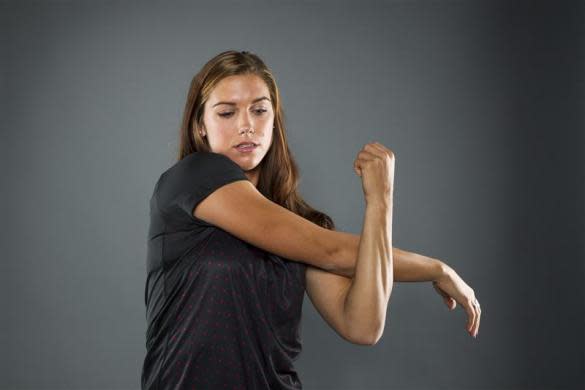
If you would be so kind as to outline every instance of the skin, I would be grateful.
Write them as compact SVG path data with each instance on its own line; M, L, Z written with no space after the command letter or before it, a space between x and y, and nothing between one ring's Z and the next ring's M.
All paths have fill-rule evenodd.
M207 137L210 147L213 152L224 154L239 165L244 171L249 180L257 187L260 172L260 163L267 153L272 141L274 121L274 112L270 100L263 100L253 103L256 98L265 97L270 99L270 93L265 83L260 77L253 75L237 75L227 77L221 80L212 91L208 100L204 106L204 115L203 136ZM233 147L244 141L250 141L260 144L252 153L242 153ZM216 105L221 102L232 102L234 105L222 104Z
M213 152L224 154L239 165L253 184L257 186L261 168L260 163L269 150L273 138L274 112L270 100L252 101L261 97L271 98L268 88L260 77L253 75L237 75L223 78L213 90L204 106L203 126L200 130L202 136L206 137ZM386 270L385 274L393 272L393 281L432 281L433 288L441 297L448 308L454 310L458 302L468 314L466 329L474 338L478 333L481 313L481 309L473 304L475 297L473 289L466 284L453 269L440 260L392 247L393 271ZM307 279L311 285L318 286L314 291L328 290L332 293L346 297L353 279L309 267L310 275ZM348 263L357 264L359 249L360 235L338 232L340 238L338 256ZM252 153L242 153L233 147L243 141L250 141L260 144ZM380 151L390 154L389 149L378 143L369 146L371 154ZM386 279L383 284L384 297L387 297L391 289ZM382 207L384 212L377 211L369 212L373 215L386 214L389 205L371 207ZM362 176L357 158L354 167L357 175ZM369 187L380 185L381 181L377 180L375 184L369 183ZM385 314L385 310L376 310L381 315ZM231 102L235 104L216 104L220 102ZM376 224L370 224L369 229L374 229ZM321 304L321 310L327 310L325 305ZM366 182L362 181L365 190Z
M351 323L350 332L374 335L369 343L374 344L381 338L385 326L387 307L394 282L394 266L392 246L393 195L394 169L394 155L390 150L375 143L369 143L359 152L354 164L355 171L362 179L362 184L366 206L362 231L359 244L355 269L355 274L345 294L344 301L344 313L347 325Z
M399 282L432 282L433 289L442 299L449 310L454 310L458 303L466 313L467 317L465 328L472 337L477 337L479 329L481 316L481 308L473 304L476 297L473 289L458 275L456 271L444 262L438 259L393 247L394 281ZM338 232L340 247L336 258L345 263L354 264L358 255L360 235L344 232ZM328 278L327 283L341 285L350 283L351 273L346 276L322 272Z

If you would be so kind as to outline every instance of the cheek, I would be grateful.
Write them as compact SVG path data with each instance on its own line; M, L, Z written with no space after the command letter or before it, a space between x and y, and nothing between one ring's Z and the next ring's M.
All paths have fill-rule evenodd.
M267 145L270 144L271 141L273 136L273 130L271 129L270 131L266 132L264 138Z
M214 143L218 146L223 146L228 145L233 141L227 136L228 132L224 129L220 128L217 128L213 135L214 141Z

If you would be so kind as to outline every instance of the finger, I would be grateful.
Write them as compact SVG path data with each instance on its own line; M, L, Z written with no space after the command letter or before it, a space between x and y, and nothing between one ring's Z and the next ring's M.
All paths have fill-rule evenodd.
M377 142L373 142L369 144L369 145L375 148L385 154L387 154L387 150L379 143Z
M366 160L372 160L376 158L380 157L377 153L370 148L367 150L362 150L358 153L357 158L360 159L360 158Z
M475 321L475 312L472 307L473 305L469 303L465 303L465 309L467 313L468 317L467 325L466 326L466 330L470 333L472 333L473 326Z
M469 333L473 336L475 331L475 328L477 320L477 314L476 309L474 305L472 305L472 309L473 317L471 327L471 329L469 329Z
M389 154L392 155L394 155L394 153L388 148L382 144L377 142L374 143L381 148Z
M354 169L359 176L361 176L362 170L362 166L363 164L373 160L377 157L376 156L372 154L365 151L360 151L353 164Z
M453 302L452 298L448 297L446 297L445 296L444 301L449 310L453 310Z
M478 331L480 318L481 312L481 310L479 306L479 302L477 300L474 295L472 300L473 304L473 308L475 313L475 318L473 330L473 336L475 337Z
M479 315L478 310L477 312L477 308L474 304L474 322L472 330L472 336L475 337L477 330Z
M378 157L365 151L361 151L358 155L354 162L354 168L357 174L361 176L362 168L367 164L372 161L380 157Z
M451 310L455 309L456 305L456 301L441 289L436 285L436 282L433 282L432 284L435 290L442 296L445 303L450 310Z
M481 308L478 306L476 307L477 311L477 319L476 323L475 336L477 336L479 329L481 317Z
M365 145L363 149L371 153L377 157L381 158L385 158L387 157L387 153L381 148L374 143L370 143Z

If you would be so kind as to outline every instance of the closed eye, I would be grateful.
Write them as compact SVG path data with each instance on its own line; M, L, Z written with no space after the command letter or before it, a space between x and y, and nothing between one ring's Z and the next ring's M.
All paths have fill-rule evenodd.
M256 112L258 116L263 115L263 114L268 111L264 109L253 110ZM234 114L232 113L234 112L227 112L218 114L220 116L226 118L224 117L229 117Z

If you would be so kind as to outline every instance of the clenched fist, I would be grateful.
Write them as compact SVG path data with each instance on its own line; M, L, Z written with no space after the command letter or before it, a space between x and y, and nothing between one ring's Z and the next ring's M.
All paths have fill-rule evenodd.
M387 203L392 197L394 181L395 158L394 153L383 145L377 142L372 142L365 145L358 153L354 163L354 169L357 175L361 177L363 190L366 203L373 202L382 202Z

